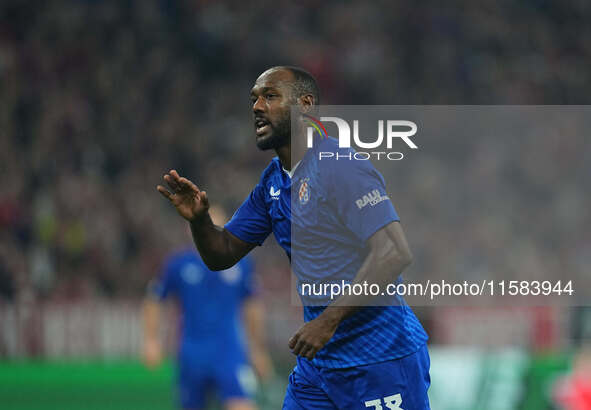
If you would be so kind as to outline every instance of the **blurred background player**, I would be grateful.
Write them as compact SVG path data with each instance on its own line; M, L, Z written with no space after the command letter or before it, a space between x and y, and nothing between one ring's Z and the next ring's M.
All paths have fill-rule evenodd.
M264 343L263 306L253 290L253 264L251 258L244 258L240 263L229 269L220 271L209 271L192 245L168 257L165 262L162 274L150 283L144 306L144 361L150 367L157 366L162 361L163 349L160 339L161 309L162 302L172 296L178 300L181 313L179 349L177 355L178 367L177 380L180 405L185 409L199 409L204 407L209 391L215 391L227 410L250 410L256 408L252 398L256 388L256 379L251 368L251 363L261 380L267 380L272 372L271 362ZM213 218L220 223L226 222L225 213L218 207L213 207L210 211Z

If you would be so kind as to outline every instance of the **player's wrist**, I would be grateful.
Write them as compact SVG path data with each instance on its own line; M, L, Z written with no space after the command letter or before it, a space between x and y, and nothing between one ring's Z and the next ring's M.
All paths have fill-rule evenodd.
M323 323L326 326L330 329L335 330L345 317L345 313L342 309L338 308L328 308L323 311L322 315L317 316Z
M190 224L195 227L200 227L204 225L208 220L212 220L210 219L208 210L205 211L205 212L193 215L193 216L189 221Z

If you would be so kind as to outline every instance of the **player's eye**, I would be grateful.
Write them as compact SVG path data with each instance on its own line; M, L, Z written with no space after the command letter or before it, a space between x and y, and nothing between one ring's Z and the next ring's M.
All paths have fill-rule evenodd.
M265 95L267 99L271 99L277 97L278 95L273 93L269 93Z

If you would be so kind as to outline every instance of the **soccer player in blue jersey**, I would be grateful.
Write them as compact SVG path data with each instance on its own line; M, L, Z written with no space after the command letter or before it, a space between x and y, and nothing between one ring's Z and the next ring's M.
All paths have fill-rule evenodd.
M144 359L147 365L152 367L158 364L162 357L162 349L159 337L161 310L161 302L172 297L179 302L181 314L180 340L177 357L178 369L177 381L179 390L179 400L183 409L199 409L204 407L207 392L216 390L227 410L252 410L256 408L252 400L252 395L256 387L256 380L249 363L253 364L259 376L264 379L270 376L271 363L264 344L263 313L262 304L253 289L252 264L250 258L246 257L229 269L217 272L210 271L193 248L187 248L170 256L165 263L162 274L150 283L144 307ZM212 208L211 213L218 220L225 221L221 209ZM244 334L243 323L246 330Z
M336 277L347 277L352 284L364 282L382 284L395 282L412 258L399 218L386 192L383 178L368 161L318 161L317 151L343 151L332 138L324 138L300 156L292 152L292 141L304 135L291 135L291 107L295 106L302 114L311 113L320 100L315 78L300 68L283 66L270 68L259 76L250 92L257 147L262 150L274 150L277 155L263 172L259 182L228 223L223 227L214 225L208 213L209 204L206 192L173 170L163 177L169 189L159 185L158 190L190 224L194 241L205 263L212 269L227 269L235 264L272 232L290 259L293 271L299 282L321 283ZM288 346L297 357L297 364L290 376L283 409L428 409L429 358L426 346L427 336L418 320L402 298L396 297L391 305L380 306L370 298L342 295L327 307L304 304L305 324L289 339ZM359 198L378 191L380 199L366 206L359 206Z

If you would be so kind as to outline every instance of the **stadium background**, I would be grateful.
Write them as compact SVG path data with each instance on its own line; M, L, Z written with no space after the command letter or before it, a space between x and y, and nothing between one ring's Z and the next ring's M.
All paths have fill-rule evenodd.
M586 104L589 100L591 73L591 4L585 1L555 2L550 0L453 2L367 2L205 1L18 1L4 0L0 6L0 401L5 409L164 409L172 407L172 364L150 372L140 364L141 332L139 308L148 280L156 274L165 255L186 241L184 225L153 188L172 166L207 190L210 198L233 211L255 184L270 155L254 148L247 92L256 76L267 67L279 64L301 65L318 77L324 104ZM574 360L585 361L584 343L591 335L591 320L587 309L548 307L506 308L417 308L432 338L433 409L551 409L560 379L572 371ZM546 231L525 239L509 231L491 230L486 238L523 253L518 270L537 270L550 245L554 264L543 269L589 269L591 242L588 193L565 183L561 202L524 195L520 207L561 214L568 223L560 232ZM269 342L278 376L262 389L260 400L265 408L278 408L292 360L285 342L300 323L300 310L285 303L289 278L287 260L272 239L256 253L259 284L267 307ZM418 230L406 229L420 268L436 270L438 260L451 252L444 229ZM542 141L534 148L535 160L553 164L539 185L561 183L561 168L575 153L564 149L556 161L556 143ZM458 264L494 260L494 247L475 248L459 246L453 250ZM400 214L417 222L424 219L419 207L411 206L429 187L408 185ZM532 164L500 150L485 154L523 176ZM481 237L483 227L468 220L446 221L468 238ZM439 175L437 164L425 163L424 176ZM175 346L173 323L165 332L170 350ZM446 163L447 178L461 177L460 170ZM511 208L504 207L497 220L511 220ZM527 177L515 181L527 188ZM481 183L468 177L465 184Z

